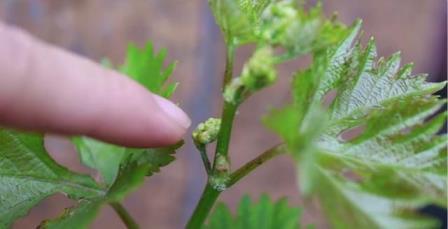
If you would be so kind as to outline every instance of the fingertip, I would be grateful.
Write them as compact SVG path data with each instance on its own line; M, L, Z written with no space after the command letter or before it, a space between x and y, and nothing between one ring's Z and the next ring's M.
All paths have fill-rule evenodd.
M188 129L191 124L191 121L187 114L175 104L169 100L157 95L153 95L156 102L161 109L171 121L177 124L182 128L186 130L187 129Z
M153 101L146 104L148 108L146 115L148 119L146 123L147 127L147 133L137 138L139 144L148 147L160 147L175 144L183 138L191 124L191 121L187 114L179 107L171 101L155 94L151 94Z
M131 81L130 87L122 85L121 90L114 90L117 94L113 97L119 97L128 102L117 103L113 103L112 109L108 111L109 116L98 119L95 117L88 135L95 138L116 144L131 147L160 147L174 144L182 139L191 123L189 118L182 109L170 101L157 95L151 93L144 88ZM127 106L125 110L123 106Z

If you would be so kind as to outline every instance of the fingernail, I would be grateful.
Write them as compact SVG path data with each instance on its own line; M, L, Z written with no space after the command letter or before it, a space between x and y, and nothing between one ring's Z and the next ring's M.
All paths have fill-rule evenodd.
M167 116L182 127L186 129L191 125L191 121L185 112L176 105L170 101L164 98L157 95L154 95L155 99L159 106L164 112Z

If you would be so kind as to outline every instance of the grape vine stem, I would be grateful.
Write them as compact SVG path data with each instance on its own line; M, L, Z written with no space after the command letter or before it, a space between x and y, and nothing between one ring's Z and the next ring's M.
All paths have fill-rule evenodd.
M275 146L266 151L251 161L247 163L239 169L234 172L230 175L230 180L227 186L230 187L236 183L241 179L247 175L258 167L276 156L284 153L287 152L286 145L282 144L279 144Z
M228 152L234 118L238 108L239 103L234 103L225 101L222 110L220 130L217 139L217 141L213 164L210 172L208 172L209 178L198 203L193 213L186 226L187 229L194 229L201 228L210 212L214 204L223 190L219 188L213 187L210 183L210 178L215 172L219 172L216 167L217 158L225 158L229 164ZM285 151L285 145L278 145L268 150L233 173L228 175L229 182L222 184L227 188L233 185L256 168L267 161ZM233 66L235 49L234 45L231 44L227 46L226 66L224 74L223 85L223 92L233 77ZM206 170L209 171L207 162L202 155Z
M126 226L129 229L139 229L139 226L129 213L124 207L124 206L117 202L112 202L114 203L110 203L110 205L115 211Z
M237 108L237 105L231 103L225 102L222 111L220 130L218 135L216 148L212 171L211 171L209 175L213 173L214 167L217 157L217 155L221 155L227 158L228 150L233 122ZM219 196L220 192L212 187L207 180L206 185L198 203L191 217L186 226L187 229L194 229L201 228L214 204ZM231 80L233 76L234 48L236 48L232 45L227 45L226 62L224 76L223 80L222 91L224 91L226 86Z

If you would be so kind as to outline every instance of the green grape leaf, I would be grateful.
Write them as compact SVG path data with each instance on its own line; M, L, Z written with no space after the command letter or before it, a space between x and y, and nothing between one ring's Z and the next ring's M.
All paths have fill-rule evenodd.
M248 43L257 43L264 46L266 45L283 47L286 52L279 56L279 61L288 59L320 49L328 45L338 43L348 32L348 28L334 18L330 19L325 18L320 4L312 8L307 12L302 5L297 4L292 1L252 0L209 0L209 4L216 21L222 32L227 45L237 46Z
M266 125L280 135L297 161L301 172L301 158L313 158L311 169L314 182L311 185L319 197L330 220L335 228L357 227L362 228L427 228L435 225L434 221L417 214L417 209L428 204L435 204L447 207L447 186L446 179L447 169L446 136L436 134L446 121L446 113L432 117L446 102L431 94L443 88L445 83L430 83L425 81L425 75L411 75L412 65L408 64L400 68L400 54L395 54L386 59L381 57L377 62L376 46L372 38L364 49L356 40L360 29L360 23L355 23L345 38L338 44L314 52L313 63L309 68L296 74L293 83L293 104L286 115L278 116L279 111L275 111L265 119ZM310 117L316 117L316 106L320 106L330 93L336 94L324 115L312 121L300 121ZM309 151L303 142L312 142L313 146ZM291 120L295 127L287 126L286 120ZM302 175L300 183L311 179ZM306 126L320 127L315 129Z
M316 175L317 173L314 164L316 157L315 151L316 151L315 143L321 132L325 127L326 119L325 112L316 104L307 111L309 111L306 116L300 116L304 113L298 113L299 108L296 106L289 106L282 109L273 111L263 120L266 126L278 133L284 140L292 154L293 158L297 161L298 177L300 184L300 189L303 194L310 194L317 179ZM280 122L276 121L278 120L283 120ZM300 125L301 129L297 129Z
M167 165L174 160L172 153L183 144L181 142L171 146L160 148L143 149L133 148L128 148L106 143L87 137L76 137L72 140L76 146L81 157L82 163L90 167L98 170L102 177L105 184L109 187L116 180L119 175L121 169L135 162L139 165L147 164L149 167L147 172L147 176L151 176L154 172L158 172L160 167Z
M242 229L258 229L262 228L269 229L279 228L286 229L290 228L295 229L301 228L300 221L301 209L288 206L287 200L283 198L274 203L267 195L262 195L257 203L252 202L249 196L244 196L239 204L236 216L233 216L228 207L223 203L218 203L215 209L209 217L208 222L203 228L216 229L225 229L229 228Z
M250 42L255 42L257 38L256 32L259 28L261 14L268 4L270 4L271 0L257 0L253 1L249 0L209 0L209 4L217 23L223 32L224 38L227 44L242 44Z
M43 221L39 227L44 229L59 228L74 228L87 229L90 224L95 218L101 208L104 204L120 202L128 194L136 189L143 181L148 169L149 165L140 165L142 166L129 167L121 171L115 182L110 188L105 195L89 200L81 200L76 206L66 209L62 215L56 218Z
M121 202L125 197L143 183L145 177L150 176L159 171L161 167L167 165L174 160L173 155L176 149L180 147L183 143L181 142L170 147L147 149L127 149L126 153L120 167L113 184L111 184L107 191L102 195L90 200L84 200L80 202L78 206L67 209L63 215L55 219L44 221L41 225L42 228L66 228L63 226L77 225L77 228L86 228L95 217L102 205L109 203ZM76 222L76 224L72 224L72 222Z
M119 167L126 150L124 147L122 147L102 142L91 138L85 137L76 137L72 139L72 140L78 151L81 158L81 162L85 165L91 168L97 169L101 175L103 180L106 185L109 185L113 183L118 173Z
M59 165L50 157L44 148L42 134L24 133L6 129L0 129L0 228L7 228L15 220L23 216L35 205L47 197L57 193L63 193L76 200L80 200L78 206L67 210L61 217L55 220L48 220L41 224L40 228L69 228L70 226L78 228L86 228L94 218L98 210L103 204L120 201L129 193L142 183L145 176L158 172L160 168L174 160L173 153L181 144L170 147L155 149L143 149L130 152L128 160L133 162L123 164L112 186L107 190L96 184L94 180L88 176L74 173Z
M151 42L147 42L144 48L140 49L133 44L129 44L125 62L119 69L121 73L125 74L147 88L149 91L167 98L169 98L175 90L177 83L167 84L166 82L174 71L176 64L171 62L165 69L164 66L164 62L167 54L167 50L163 49L156 54L153 49L153 46Z
M282 46L286 51L280 58L287 59L321 49L329 45L339 42L342 38L346 36L349 30L345 25L337 21L336 18L328 19L324 16L321 4L316 5L307 11L301 5L297 5L292 1L279 1L268 6L264 12L261 18L260 34L261 40L275 46Z
M177 144L169 147L146 149L132 149L128 150L127 158L124 159L121 166L114 184L110 187L108 196L115 201L120 201L130 192L141 184L144 180L145 176L151 176L155 173L160 171L160 168L167 165L175 159L173 155L177 149L183 145L183 141Z
M0 129L0 228L8 228L12 222L18 218L24 216L35 205L47 197L56 193L63 193L74 199L89 199L104 195L105 191L94 182L90 177L72 172L57 164L48 154L44 148L43 139L43 134L22 133L14 130Z

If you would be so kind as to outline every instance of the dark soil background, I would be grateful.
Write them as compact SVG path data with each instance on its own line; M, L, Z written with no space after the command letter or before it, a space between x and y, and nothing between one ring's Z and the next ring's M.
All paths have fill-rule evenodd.
M174 78L181 83L173 99L192 116L193 126L210 116L218 115L220 108L220 84L224 66L224 47L219 31L213 21L205 0L39 0L0 0L0 20L20 27L45 41L94 60L109 57L115 65L122 62L128 41L142 45L148 39L152 40L157 48L167 47L169 51L169 60L178 60L178 67L174 73ZM380 55L389 55L398 50L402 51L403 63L415 62L415 73L428 72L431 81L446 80L447 48L446 0L361 0L335 0L324 2L326 13L338 11L342 21L349 24L356 18L364 18L364 40L371 36L376 38ZM199 155L187 139L187 144L177 155L178 160L147 181L140 190L132 194L124 203L143 228L182 228L192 211L201 193L205 178ZM288 85L291 73L300 67L305 67L309 62L309 56L297 61L288 62L280 67L280 79L278 83L255 96L242 106L236 119L231 147L232 167L236 168L279 141L276 137L259 124L259 120L266 111L287 101L289 96ZM305 201L299 197L293 164L285 157L280 157L268 163L240 183L224 193L220 199L234 208L243 194L247 193L256 198L262 193L269 193L276 199L287 195L293 205L307 206L303 216L304 223L315 224L317 229L328 227L316 201ZM72 203L62 195L58 195L49 198L33 209L29 215L15 223L14 228L21 229L34 228L42 219L56 216ZM71 145L61 137L51 136L47 138L47 147L58 161L75 170L94 173L79 164L78 158ZM110 208L104 208L92 228L125 228ZM248 46L238 50L236 66L238 72L253 47Z

